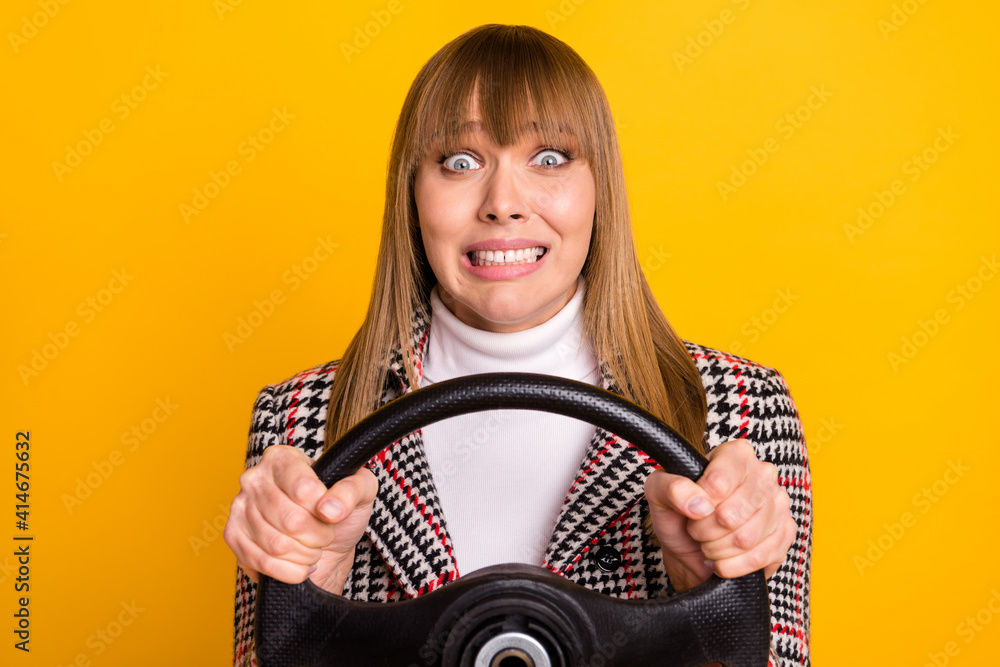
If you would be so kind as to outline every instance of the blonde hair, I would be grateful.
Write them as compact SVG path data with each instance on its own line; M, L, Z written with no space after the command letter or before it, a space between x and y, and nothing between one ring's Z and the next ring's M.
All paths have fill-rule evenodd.
M596 210L590 249L583 269L585 330L599 358L622 394L672 426L696 447L702 450L707 408L701 378L682 340L675 333L660 310L642 272L635 249L621 157L610 108L600 82L576 52L561 41L532 27L490 24L470 30L444 46L422 68L411 85L397 123L389 159L382 231L373 288L366 318L345 352L332 385L326 435L327 449L352 426L379 406L392 349L401 345L406 374L411 389L417 389L413 363L412 323L416 317L428 318L429 292L435 281L419 236L413 190L416 168L433 144L454 145L465 130L472 93L477 94L483 132L498 146L513 145L528 128L536 129L543 140L559 146L558 133L569 132L578 140L579 158L588 162L595 180Z

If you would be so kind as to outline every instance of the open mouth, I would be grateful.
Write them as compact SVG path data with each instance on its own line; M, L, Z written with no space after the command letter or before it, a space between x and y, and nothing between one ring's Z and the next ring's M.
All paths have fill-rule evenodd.
M534 263L547 252L547 248L539 246L520 249L503 251L499 250L495 251L487 250L471 251L466 254L473 266L507 266L521 264Z

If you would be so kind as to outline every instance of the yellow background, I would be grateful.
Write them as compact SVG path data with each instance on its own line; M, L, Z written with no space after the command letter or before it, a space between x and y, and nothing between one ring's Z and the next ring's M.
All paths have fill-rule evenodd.
M783 371L802 414L811 450L815 498L812 649L816 664L989 665L1000 649L997 561L997 331L1000 284L988 262L998 250L997 6L986 2L723 0L692 2L523 1L489 4L412 0L347 2L7 0L0 11L2 110L0 129L0 263L4 298L0 460L0 663L19 665L126 665L225 664L230 660L234 558L216 530L237 490L252 400L261 387L340 355L361 318L370 288L391 130L410 81L431 53L466 29L487 22L524 23L546 29L578 50L606 86L619 128L643 265L662 306L682 337L739 353ZM14 459L16 430L31 431L31 653L13 650ZM276 289L282 299L238 345L224 338ZM181 213L232 160L239 169L196 216ZM249 160L248 137L268 127L276 108L294 116ZM864 230L856 226L859 206L877 211L878 197L891 202ZM735 168L754 173L724 198L718 189ZM68 172L53 167L81 144L86 155ZM130 623L110 644L98 638L123 615ZM65 502L88 477L98 484L77 504ZM337 246L325 261L314 261L320 238ZM766 145L772 149L762 166L741 164ZM933 164L915 173L910 161L926 151ZM145 441L128 441L130 429L146 427ZM111 129L87 152L102 123ZM294 267L313 270L296 284Z

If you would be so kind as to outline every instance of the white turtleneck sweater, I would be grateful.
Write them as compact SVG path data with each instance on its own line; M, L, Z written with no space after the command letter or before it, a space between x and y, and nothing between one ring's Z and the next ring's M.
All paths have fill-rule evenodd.
M537 411L495 409L441 421L422 429L426 455L435 484L461 575L493 564L517 562L540 565L563 501L595 431L595 426L570 418ZM461 323L441 301L435 286L430 295L432 312L429 339L423 362L422 386L465 375L494 372L527 372L557 376L597 385L601 382L596 356L583 334L583 278L570 302L548 321L522 332L492 333Z

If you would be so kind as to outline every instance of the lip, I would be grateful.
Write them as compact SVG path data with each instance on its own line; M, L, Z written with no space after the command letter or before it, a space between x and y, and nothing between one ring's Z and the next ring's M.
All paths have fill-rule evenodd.
M519 239L511 240L497 240L493 242L496 247L487 247L483 245L491 242L483 242L470 247L466 252L461 255L461 264L466 271L473 276L481 279L493 281L513 280L532 273L541 268L546 263L551 252L547 252L532 263L513 264L506 266L474 266L466 253L475 250L508 250L532 246L515 245L511 246L510 241L518 243L523 240ZM547 248L549 247L539 243L533 245L541 245Z

